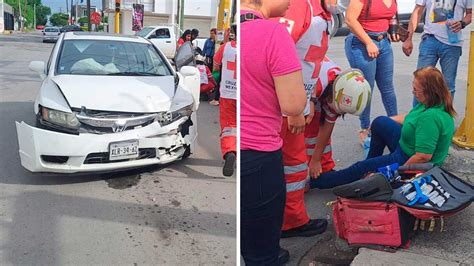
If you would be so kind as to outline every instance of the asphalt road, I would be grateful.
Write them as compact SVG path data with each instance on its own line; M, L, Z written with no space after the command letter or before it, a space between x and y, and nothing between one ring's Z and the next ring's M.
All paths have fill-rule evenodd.
M14 121L34 122L33 103L40 85L40 78L28 69L29 62L35 60L47 61L53 44L43 44L39 34L18 34L11 36L0 36L0 246L0 265L158 265L167 264L180 265L191 262L195 264L235 264L236 256L236 177L224 178L221 173L222 162L220 157L219 140L218 108L202 102L198 113L199 127L198 150L189 159L160 167L149 167L142 170L111 174L91 175L39 175L30 173L20 166L17 137Z
M474 205L453 217L446 219L447 231L442 233L436 232L419 232L413 240L409 252L428 255L454 262L463 262L471 265L474 264L473 242L474 236ZM327 207L326 203L335 199L330 190L314 190L305 194L305 201L308 212L312 218L326 218L330 219L329 231L322 235L314 237L285 239L281 241L282 247L289 249L291 256L289 265L297 265L313 246L312 253L318 253L317 250L328 248L329 243L335 239L331 221L332 213L331 208ZM332 139L333 156L337 164L336 168L343 168L363 158L363 151L358 141L358 131L360 127L358 118L349 115L342 119L338 119ZM393 48L395 61L394 74L394 84L397 97L399 113L407 112L411 109L412 99L412 74L416 67L420 34L416 34L414 38L414 50L411 56L407 57L403 54L400 43L394 43ZM459 113L455 123L459 124L464 116L465 108L467 81L467 70L469 50L469 42L465 41L463 49L463 54L460 60L456 84L456 93L454 101L455 109ZM328 56L342 67L342 69L347 69L349 65L344 52L344 36L337 36L330 40ZM386 115L378 89L375 89L372 101L372 111L371 116L372 120L380 115ZM466 31L464 38L469 40L469 32ZM326 256L331 257L331 253Z

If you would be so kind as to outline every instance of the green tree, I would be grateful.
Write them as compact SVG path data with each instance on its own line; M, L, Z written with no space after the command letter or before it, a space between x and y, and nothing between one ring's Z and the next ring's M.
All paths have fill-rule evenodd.
M50 7L40 5L36 7L36 21L37 25L45 25L47 22L47 15L48 17L51 13L51 11Z
M68 24L68 15L63 13L54 13L56 14L52 14L51 18L50 16L50 21L53 26L64 26Z

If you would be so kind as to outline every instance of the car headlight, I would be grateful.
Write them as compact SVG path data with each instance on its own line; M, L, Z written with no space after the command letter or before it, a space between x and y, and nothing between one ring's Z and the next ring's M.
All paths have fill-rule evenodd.
M79 121L74 113L68 113L51 109L45 107L41 107L41 115L42 119L53 124L65 127L67 128L76 129L80 126L80 122Z
M171 112L162 112L158 113L156 118L155 120L160 123L161 126L165 126L170 124L184 117L190 117L193 111L192 108L193 104L190 105Z

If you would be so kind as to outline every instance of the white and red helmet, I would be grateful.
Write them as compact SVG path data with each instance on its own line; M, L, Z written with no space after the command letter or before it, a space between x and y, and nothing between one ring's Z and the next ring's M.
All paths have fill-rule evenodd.
M333 84L333 104L336 111L340 114L350 114L358 116L361 114L370 103L371 97L371 88L368 82L365 78L361 70L352 68L340 73Z

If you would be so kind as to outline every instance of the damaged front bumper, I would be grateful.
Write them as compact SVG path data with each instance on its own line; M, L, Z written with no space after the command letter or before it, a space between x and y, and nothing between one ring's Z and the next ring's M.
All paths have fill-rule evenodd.
M101 134L82 133L78 135L57 132L33 127L23 122L16 122L19 145L19 152L22 166L32 172L74 173L81 172L108 171L138 167L155 164L166 164L181 158L185 152L186 148L193 146L197 135L189 132L195 132L189 118L183 118L161 128L158 122L154 122L144 127L117 133ZM130 159L111 160L109 155L111 143L119 143L128 141L138 142L138 157ZM184 125L189 128L181 129Z

